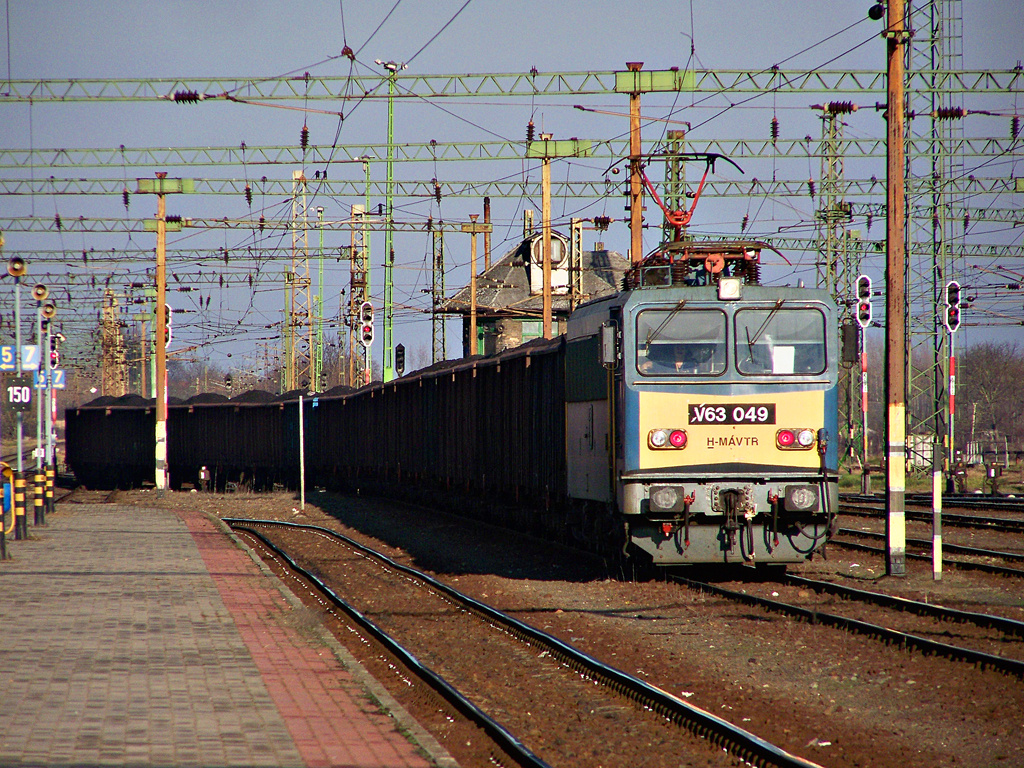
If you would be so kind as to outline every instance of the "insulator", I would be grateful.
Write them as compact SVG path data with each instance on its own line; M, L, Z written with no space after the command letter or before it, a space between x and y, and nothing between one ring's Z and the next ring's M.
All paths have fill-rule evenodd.
M259 229L261 232L264 230L265 222L265 217L261 215L259 221Z
M749 221L749 216L745 213L741 222L741 233L745 231L748 225Z
M434 196L436 201L439 206L441 202L441 188L436 178L432 179L434 190Z
M248 283L250 288L254 287L253 286L253 278L252 273L248 273Z
M527 125L526 138L526 143L533 143L535 136L535 128L534 124L532 120L530 120Z
M244 190L245 197L248 207L252 207L252 200L253 196L251 186L247 184Z
M779 122L776 116L773 116L771 121L770 128L770 133L773 144L778 140L779 136Z
M426 230L428 231L432 231L433 229L433 220L432 216L428 216L428 218L426 224Z
M823 105L823 111L827 113L836 115L841 114L849 114L855 112L860 108L855 103L848 101L840 101L838 102L829 102Z
M54 219L55 225L58 231L62 230L62 222L61 218L59 214L55 214Z
M82 253L83 265L88 265L88 257L87 252L83 249Z
M932 220L933 230L937 230L940 225L940 219L938 213L934 212L932 215Z
M167 215L164 220L168 223L179 223L182 221L182 217L179 215Z
M348 57L351 61L355 62L355 54L352 48L346 44L343 47L341 51L341 55Z
M866 216L866 228L869 232L873 221L873 214L869 212Z
M962 119L966 114L966 110L962 107L941 107L931 113L931 116L936 119L941 120Z
M130 194L128 189L124 187L122 194L123 204L126 210L129 208Z
M225 265L229 265L229 252L226 248L224 249L223 250L223 261Z
M173 96L173 101L180 103L196 103L203 98L197 91L191 90L182 90L180 91L176 91Z
M1011 139L1015 139L1018 135L1020 130L1020 119L1019 115L1014 114L1011 119Z
M308 126L304 124L301 130L300 135L300 148L304 151L308 148L309 133Z
M965 212L963 220L963 228L965 235L968 230L970 223L970 214Z
M813 199L815 198L816 190L816 182L812 179L808 179L808 188L810 197Z

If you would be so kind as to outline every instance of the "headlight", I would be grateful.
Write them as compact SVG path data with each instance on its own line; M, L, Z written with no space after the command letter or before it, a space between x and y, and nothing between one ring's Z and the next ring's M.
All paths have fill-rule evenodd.
M809 485L793 485L785 487L785 501L786 509L790 511L816 511L819 506L819 497L818 490L815 486Z
M686 447L687 443L687 436L685 430L679 429L654 429L649 432L648 439L648 444L651 449L681 449Z
M652 491L650 499L652 508L656 510L668 511L673 509L679 501L679 494L675 487L662 487Z
M800 429L779 429L776 435L776 444L778 448L785 450L806 450L812 448L815 443L815 434L814 430L806 428Z

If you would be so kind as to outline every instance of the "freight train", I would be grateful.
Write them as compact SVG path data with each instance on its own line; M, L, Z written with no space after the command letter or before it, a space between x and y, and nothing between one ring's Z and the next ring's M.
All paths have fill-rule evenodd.
M631 268L620 292L580 306L569 316L566 334L551 340L539 339L495 355L444 362L390 382L302 397L296 392L277 397L252 392L232 399L208 396L168 406L168 467L171 487L200 483L201 472L218 488L298 488L302 465L308 486L389 494L587 547L604 554L627 552L658 565L701 563L777 564L803 561L826 544L837 510L837 440L838 326L836 305L825 291L796 286L768 287L758 280L762 243L676 241ZM130 397L101 399L68 411L66 461L81 483L89 487L138 486L154 479L154 401Z

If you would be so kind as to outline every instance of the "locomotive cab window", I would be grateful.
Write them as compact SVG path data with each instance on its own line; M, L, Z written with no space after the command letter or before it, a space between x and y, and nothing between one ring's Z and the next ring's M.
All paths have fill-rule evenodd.
M678 309L643 310L637 317L636 368L644 376L663 376L682 375L711 376L723 373L726 367L726 315L719 310L690 310Z
M819 309L812 307L786 308L779 305L769 309L742 309L735 314L735 346L738 372L748 375L819 375L826 370L826 327L825 316Z

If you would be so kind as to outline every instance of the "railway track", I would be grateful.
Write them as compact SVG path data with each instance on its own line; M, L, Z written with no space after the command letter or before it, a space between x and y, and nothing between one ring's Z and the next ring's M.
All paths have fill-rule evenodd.
M944 526L989 530L1014 533L1024 533L1024 519L1016 519L1008 517L993 517L950 513L943 509L942 520ZM886 515L883 507L867 505L861 506L845 503L840 506L840 514L871 519L881 519ZM933 515L931 511L924 511L906 510L905 515L908 520L928 523L932 521Z
M983 669L994 669L1024 679L1024 622L1004 617L958 610L799 576L786 575L778 582L748 583L736 589L673 574L674 581L709 594L791 616L816 624L821 624L873 638L885 643L976 665ZM840 604L828 596L841 599ZM905 629L892 629L901 624Z
M76 486L64 492L59 488L55 489L55 503L84 504L111 504L116 503L118 490L91 490L80 486Z
M983 561L987 559L1001 559L1007 562L1024 562L1023 554L957 545L943 541L943 553L956 553L966 557L978 558L978 560L968 560L943 556L944 565L965 569L976 570L999 575L1017 577L1024 577L1024 569ZM932 541L907 537L907 559L932 560ZM873 553L884 556L885 548L835 537L829 541L833 545ZM872 540L885 540L885 533L841 528L837 532L837 536L842 536Z
M704 765L735 765L737 759L756 766L814 766L737 726L641 680L602 663L562 641L327 528L259 520L224 519L235 531L255 538L308 589L316 589L318 602L358 625L358 634L370 634L410 671L401 674L423 676L424 684L495 743L506 759L496 764L544 765L548 764L661 765L677 765L682 758ZM295 558L284 553L293 547L306 553ZM591 754L580 754L580 744L590 745Z

